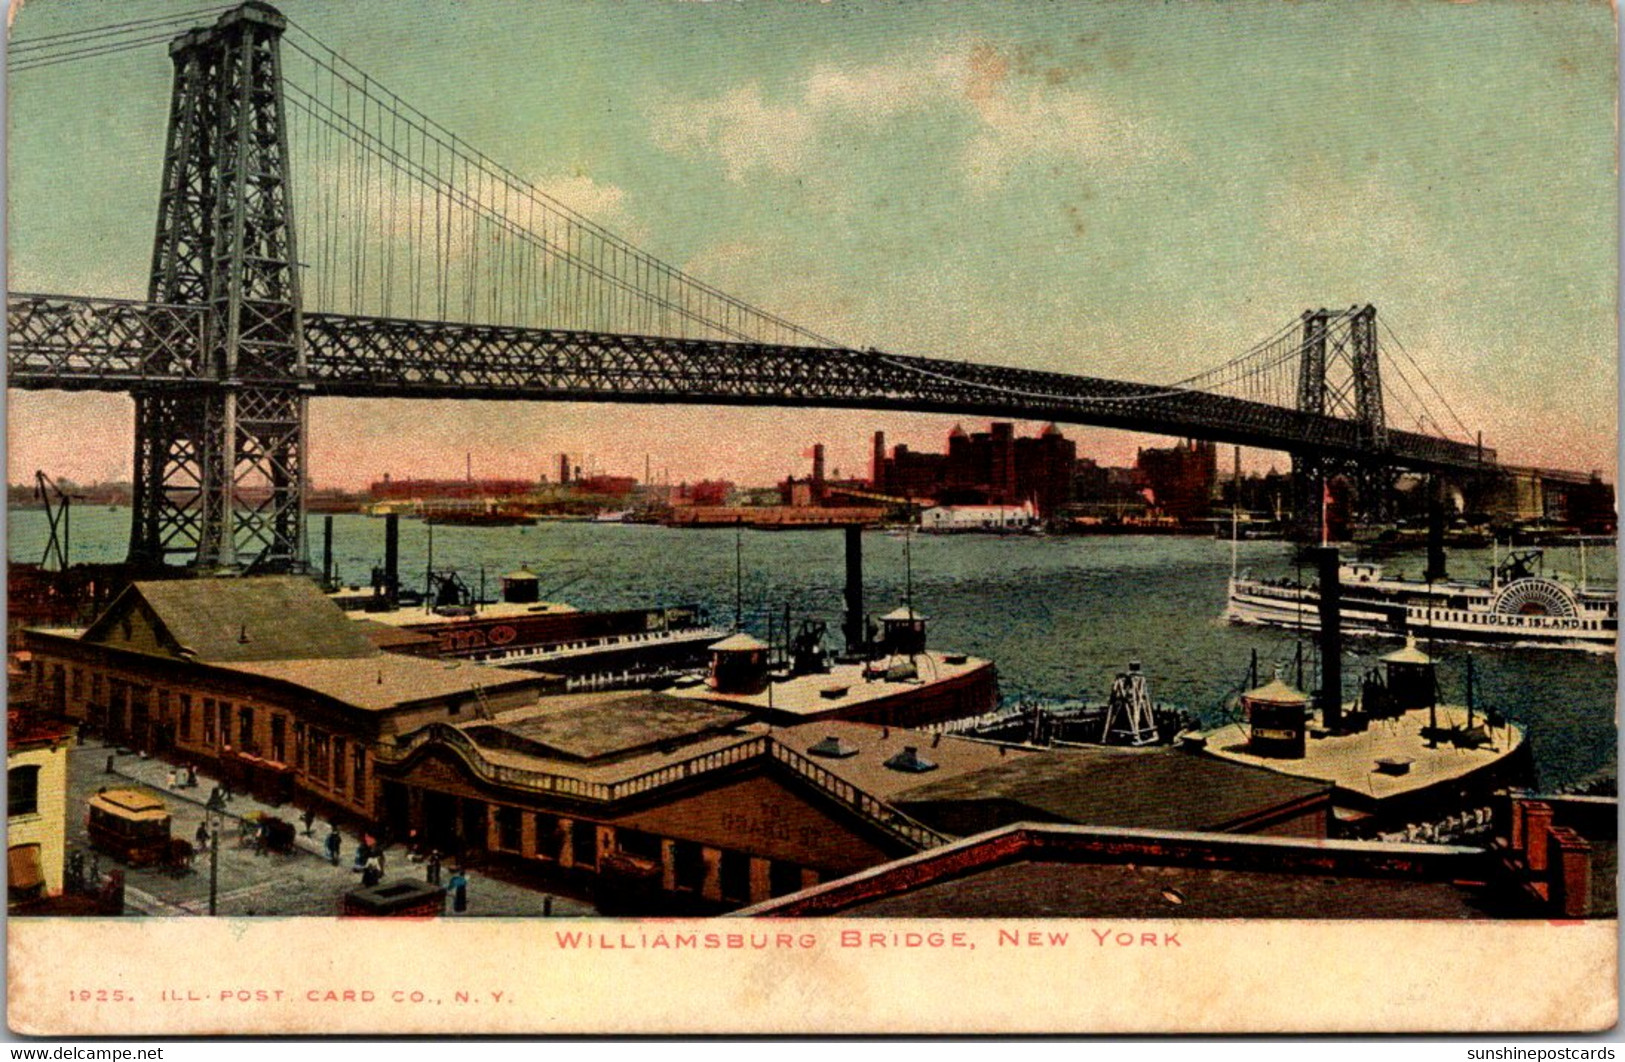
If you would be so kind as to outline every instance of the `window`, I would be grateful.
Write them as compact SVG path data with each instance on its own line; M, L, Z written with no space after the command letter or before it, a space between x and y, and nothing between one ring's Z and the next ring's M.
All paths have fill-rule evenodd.
M8 772L8 816L13 817L38 813L38 779L40 767L35 764L11 768Z
M726 850L722 852L719 868L719 884L722 897L725 901L746 902L750 899L750 857L744 853Z
M626 829L618 829L617 834L617 844L621 851L629 855L659 863L661 859L661 845L659 836L638 830Z
M309 734L309 770L312 777L323 781L327 780L327 736L319 730L312 729Z
M707 873L702 848L698 843L690 841L677 841L674 846L674 884L678 890L701 891Z
M72 699L76 705L83 703L84 685L84 672L78 668L74 668L71 673Z
M214 700L210 698L203 698L202 705L204 732L204 744L213 745L217 743L216 728L216 709Z
M183 740L190 741L192 737L192 698L190 694L184 693L179 695L180 711L180 733Z
M41 863L41 846L37 843L12 846L8 850L8 879L9 897L14 900L31 899L39 895L45 884Z
M252 707L241 706L238 713L239 731L239 746L244 752L257 751L254 730L254 713Z
M597 868L597 834L596 823L577 819L573 824L571 833L573 862L577 866Z
M157 706L159 721L166 723L170 720L170 694L168 690L159 690L157 693Z
M218 730L221 742L229 748L232 740L231 715L231 706L229 702L221 701L218 705L218 717L219 723Z
M497 847L508 851L518 851L521 847L521 811L517 808L506 806L498 806L495 813L497 832Z
M270 724L270 758L274 761L280 763L286 762L286 717L279 714L271 717Z
M359 800L366 800L367 793L365 749L363 745L358 744L353 747L353 790L355 797Z
M101 705L105 703L104 698L103 676L99 673L92 675L91 694L91 700L93 704Z
M560 820L554 816L538 813L534 815L535 823L536 853L539 858L550 860L556 860L560 858L563 842Z
M342 790L346 785L346 744L344 739L335 736L332 740L332 781L335 789Z
M293 726L294 744L294 762L296 770L303 771L306 764L306 748L305 725L301 722L296 721Z
M800 891L802 887L800 868L796 865L773 860L769 869L769 887L771 896L777 897Z

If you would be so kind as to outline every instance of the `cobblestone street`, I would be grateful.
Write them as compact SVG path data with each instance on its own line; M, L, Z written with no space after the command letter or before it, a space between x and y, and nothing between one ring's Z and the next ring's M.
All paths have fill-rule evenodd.
M126 914L166 916L208 915L210 864L208 851L200 851L190 871L176 872L157 866L130 868L90 848L85 822L86 800L99 789L140 784L161 796L170 808L172 837L192 840L205 817L204 805L216 781L199 770L197 787L173 791L166 787L171 764L116 751L95 743L72 749L69 758L68 848L84 852L87 862L97 860L102 872L117 868L126 870ZM275 808L238 794L229 802L218 853L217 912L223 916L336 916L344 892L360 886L360 873L351 867L360 837L351 830L341 830L343 845L338 867L330 863L323 848L328 831L325 819L317 818L311 836L298 835L291 854L261 853L241 838L241 819L259 811L292 821L302 832L301 812L290 806ZM542 917L549 904L553 916L594 915L591 904L474 870L469 873L469 911L448 917ZM404 846L396 845L385 851L385 882L426 878L425 865L409 860ZM450 876L450 865L442 870L442 880ZM111 755L114 771L106 770Z

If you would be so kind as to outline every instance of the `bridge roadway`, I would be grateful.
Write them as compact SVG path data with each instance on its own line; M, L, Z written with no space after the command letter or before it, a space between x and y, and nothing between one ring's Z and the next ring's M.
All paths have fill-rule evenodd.
M1209 393L1066 374L859 350L510 327L310 313L304 314L306 372L303 378L222 380L201 359L204 313L197 308L75 296L15 294L8 297L8 386L28 390L132 391L170 388L285 387L320 397L668 403L900 410L1092 425L1335 457L1371 458L1404 468L1472 470L1495 465L1495 451L1421 434L1391 430L1375 441L1352 421Z

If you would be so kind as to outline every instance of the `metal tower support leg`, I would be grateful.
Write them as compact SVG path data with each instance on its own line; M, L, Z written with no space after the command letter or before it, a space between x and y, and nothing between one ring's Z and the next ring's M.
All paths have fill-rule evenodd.
M137 396L136 517L131 542L131 561L157 563L186 553L200 570L305 570L308 566L304 521L307 400L301 388L306 370L279 48L286 20L267 4L252 2L228 12L212 27L183 34L170 45L175 74L150 289L151 301L203 308L206 322L194 365L199 382L182 396L148 394Z

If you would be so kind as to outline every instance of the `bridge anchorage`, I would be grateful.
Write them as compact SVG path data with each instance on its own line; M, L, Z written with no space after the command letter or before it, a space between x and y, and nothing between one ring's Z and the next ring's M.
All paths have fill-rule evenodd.
M307 571L308 399L320 397L677 403L899 410L1096 425L1290 452L1303 487L1298 512L1316 513L1328 478L1355 484L1361 508L1379 506L1396 468L1474 474L1496 463L1458 420L1448 434L1404 372L1404 347L1378 341L1383 326L1372 306L1308 311L1268 339L1212 369L1170 384L1150 384L849 348L733 298L674 268L548 198L417 111L267 4L251 1L169 41L173 79L147 299L133 302L80 295L12 294L8 299L8 384L11 388L122 391L135 398L134 507L128 559L140 569L179 564L198 572ZM107 53L100 34L71 59ZM1379 358L1410 391L1410 399L1379 371Z

